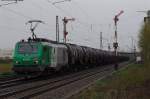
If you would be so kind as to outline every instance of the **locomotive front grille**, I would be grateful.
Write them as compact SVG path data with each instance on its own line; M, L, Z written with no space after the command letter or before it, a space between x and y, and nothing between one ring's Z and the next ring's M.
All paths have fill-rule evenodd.
M24 65L17 67L19 66L13 66L13 68L12 69L16 72L23 72L21 73L26 72L39 72L40 70L41 69L37 66L22 66Z

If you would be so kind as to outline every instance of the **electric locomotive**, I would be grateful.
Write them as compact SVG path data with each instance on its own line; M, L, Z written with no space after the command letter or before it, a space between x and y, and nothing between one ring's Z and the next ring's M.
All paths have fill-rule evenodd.
M46 70L47 69L53 69L58 70L63 66L64 66L68 64L67 51L66 52L67 48L65 45L61 44L56 44L52 41L44 39L38 38L34 39L28 39L28 41L23 40L17 43L16 44L13 59L13 70L18 73L27 73L42 72Z

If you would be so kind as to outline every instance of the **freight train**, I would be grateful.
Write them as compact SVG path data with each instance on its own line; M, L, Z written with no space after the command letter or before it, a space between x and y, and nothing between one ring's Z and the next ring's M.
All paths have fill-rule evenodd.
M65 43L59 43L51 40L40 38L33 39L29 38L27 41L23 40L20 41L16 43L16 44L13 57L13 71L20 74L29 73L40 73L44 72L48 70L56 71L60 71L66 69L76 70L77 69L83 69L89 67L100 66L108 64L112 64L116 62L115 61L116 57L115 57L113 52L110 52L98 49L88 47L84 46L80 46L75 44ZM123 54L119 54L118 58L117 56L118 62L128 61L126 60L130 59L126 56L121 55Z

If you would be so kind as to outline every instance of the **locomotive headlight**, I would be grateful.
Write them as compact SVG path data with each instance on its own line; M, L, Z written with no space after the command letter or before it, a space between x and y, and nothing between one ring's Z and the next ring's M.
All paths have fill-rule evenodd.
M14 63L18 64L20 62L17 61Z
M39 63L38 58L38 57L34 57L33 60L34 64L38 64Z
M36 64L38 64L38 61L33 62Z

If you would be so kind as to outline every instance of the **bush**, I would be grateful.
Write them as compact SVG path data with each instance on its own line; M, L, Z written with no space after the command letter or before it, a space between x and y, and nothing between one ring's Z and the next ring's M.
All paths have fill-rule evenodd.
M0 63L11 63L12 61L12 59L0 59Z

